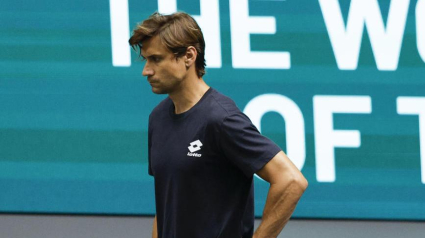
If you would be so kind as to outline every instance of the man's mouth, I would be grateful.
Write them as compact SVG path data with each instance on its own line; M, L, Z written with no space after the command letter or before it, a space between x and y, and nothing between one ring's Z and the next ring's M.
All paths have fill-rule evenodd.
M148 82L151 84L155 84L159 82L158 80L152 79L148 79Z

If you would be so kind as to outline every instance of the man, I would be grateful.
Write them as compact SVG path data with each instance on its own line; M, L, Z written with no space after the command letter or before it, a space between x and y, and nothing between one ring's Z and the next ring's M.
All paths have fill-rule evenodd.
M307 182L300 172L276 144L260 134L247 117L236 106L232 100L209 87L202 78L205 73L205 44L201 30L192 17L182 12L169 15L155 13L138 25L129 41L131 46L140 48L140 54L146 61L142 74L146 77L155 94L169 94L152 112L149 118L148 147L149 161L149 174L154 176L155 184L156 209L152 237L171 238L249 238L266 238L277 237L280 232L289 219L297 203L307 186ZM254 234L253 178L254 172L270 183L270 186L261 224Z

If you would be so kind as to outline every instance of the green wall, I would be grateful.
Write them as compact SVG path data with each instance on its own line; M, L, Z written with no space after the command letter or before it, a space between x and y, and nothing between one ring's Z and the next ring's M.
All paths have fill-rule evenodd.
M242 110L258 96L274 94L281 95L293 102L302 114L303 123L305 143L305 157L301 168L309 182L309 187L294 213L294 217L315 218L393 219L425 220L425 179L421 181L421 140L419 111L425 121L425 104L407 102L409 108L418 112L408 116L398 112L397 97L410 97L425 100L425 54L421 57L420 46L424 44L425 36L425 20L417 15L425 15L424 1L409 1L406 17L393 17L403 30L400 53L396 67L390 70L378 69L376 57L389 58L393 56L377 56L376 47L371 44L372 37L365 26L361 39L358 63L356 69L346 70L339 66L320 4L336 2L331 0L313 1L302 0L288 1L234 0L240 8L230 8L229 0L219 0L221 67L208 68L204 78L209 85L232 98ZM112 59L110 6L108 1L67 1L3 0L0 4L0 212L22 213L144 214L154 214L153 178L147 174L147 123L149 112L165 97L153 94L148 83L141 75L143 64L137 57L137 53L131 51L131 66L119 67L113 66ZM359 146L336 146L334 153L335 178L332 182L318 179L318 154L323 150L318 147L318 141L330 141L335 138L319 136L316 132L325 125L314 117L322 113L312 100L322 96L338 96L342 98L363 96L370 99L370 113L333 113L333 130L358 130L361 142ZM242 2L249 2L249 16L274 17L276 24L276 34L253 34L248 37L253 52L289 52L291 68L277 69L234 66L236 56L232 52L232 32L231 15L242 12ZM261 121L261 132L271 138L286 151L288 131L295 126L278 113L272 111L264 114ZM129 30L159 8L156 0L128 0ZM256 215L261 216L269 184L256 179ZM177 8L194 15L200 15L200 0L178 0ZM384 25L389 28L389 7L402 1L378 1ZM349 20L349 11L356 11L349 5L359 0L339 1L344 24ZM387 44L395 35L377 42L381 45ZM402 7L395 6L393 10L403 15ZM271 60L259 56L254 62ZM347 111L358 104L346 104ZM278 102L270 107L280 107Z

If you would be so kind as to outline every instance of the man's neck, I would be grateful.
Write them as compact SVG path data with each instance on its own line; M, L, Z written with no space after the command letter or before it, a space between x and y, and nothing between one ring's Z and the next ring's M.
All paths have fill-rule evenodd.
M178 114L185 112L192 108L199 101L209 88L209 86L204 82L202 78L199 79L187 81L181 85L181 89L176 92L170 93L169 96L173 102L175 107L175 113Z

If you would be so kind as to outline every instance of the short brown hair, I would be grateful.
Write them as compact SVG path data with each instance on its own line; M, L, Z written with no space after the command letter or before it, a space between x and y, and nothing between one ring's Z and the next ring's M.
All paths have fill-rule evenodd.
M202 77L205 73L205 41L201 29L193 18L189 15L183 12L179 12L169 15L163 15L155 11L149 18L138 24L131 37L129 40L130 45L134 48L139 48L141 54L142 42L154 36L158 35L164 45L178 57L183 56L189 46L193 46L197 51L197 57L195 63L195 65L198 77Z

